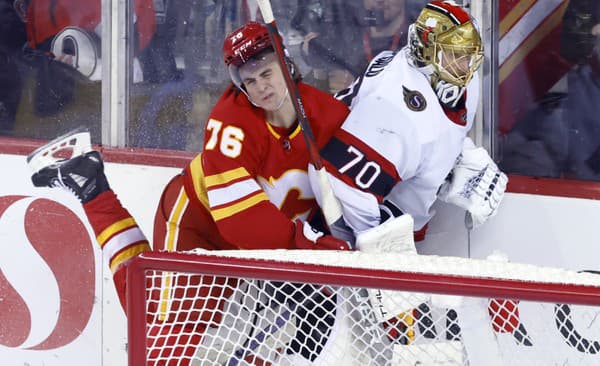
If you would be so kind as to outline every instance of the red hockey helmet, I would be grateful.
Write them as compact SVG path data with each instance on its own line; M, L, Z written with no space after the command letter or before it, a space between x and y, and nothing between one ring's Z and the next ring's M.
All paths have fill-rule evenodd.
M223 46L223 56L225 64L229 67L230 65L239 66L265 49L272 46L267 27L259 22L249 22L241 27L231 32L225 39Z
M241 79L239 73L239 67L254 58L258 57L260 58L255 60L258 63L262 62L264 57L259 57L261 53L272 46L267 27L263 24L256 22L248 22L243 26L231 32L225 39L223 46L223 55L224 61L227 66L232 82L244 91Z

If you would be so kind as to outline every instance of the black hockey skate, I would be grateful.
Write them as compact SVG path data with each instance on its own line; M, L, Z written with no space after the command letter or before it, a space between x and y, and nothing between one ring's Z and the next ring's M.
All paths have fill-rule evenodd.
M28 164L34 172L31 179L35 187L61 187L75 194L82 203L87 203L101 193L110 189L104 173L103 162L99 153L91 150L90 136L88 131L77 129L55 139L31 153L27 158Z
M32 181L35 186L40 187L61 187L70 191L76 195L82 203L87 203L101 193L110 189L110 188L104 173L103 162L98 151L92 151L85 154L70 159L57 162L50 166L44 168L32 175Z

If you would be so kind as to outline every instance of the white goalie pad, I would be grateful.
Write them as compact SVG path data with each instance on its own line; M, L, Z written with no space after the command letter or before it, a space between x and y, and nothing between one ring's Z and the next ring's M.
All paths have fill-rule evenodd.
M385 253L405 255L417 255L414 240L414 235L413 231L414 221L412 217L408 213L391 219L378 226L365 231L358 234L356 240L357 249L364 252L377 253ZM375 289L368 289L370 301L379 322L383 322L389 320L399 314L416 307L421 303L427 300L429 296L422 294Z
M92 150L91 145L91 139L89 131L83 128L79 128L71 131L64 135L60 136L35 150L27 156L27 164L35 174L45 167L50 166L60 161L69 159L86 153Z
M388 220L380 225L359 233L356 238L356 243L357 249L363 252L374 253L416 253L413 230L414 222L413 218L408 214L405 214Z

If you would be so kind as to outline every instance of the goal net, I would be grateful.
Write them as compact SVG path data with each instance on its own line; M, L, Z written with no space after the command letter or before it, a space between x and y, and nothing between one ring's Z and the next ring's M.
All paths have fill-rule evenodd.
M598 274L495 261L436 256L369 254L357 252L309 251L272 251L198 251L190 253L145 253L133 260L128 269L128 300L129 363L133 365L458 365L600 365L600 278ZM394 308L402 310L392 315L379 305L381 298L396 301Z

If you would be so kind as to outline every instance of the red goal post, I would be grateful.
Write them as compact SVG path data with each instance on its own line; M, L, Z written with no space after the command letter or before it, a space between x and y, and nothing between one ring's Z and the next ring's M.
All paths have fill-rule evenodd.
M350 252L277 250L273 251L200 251L192 253L143 253L128 266L128 344L130 365L283 365L371 364L394 365L473 365L562 364L591 365L600 364L600 275L529 265L450 257L407 255L401 257ZM402 295L406 310L383 322L374 317L367 288L393 290Z

